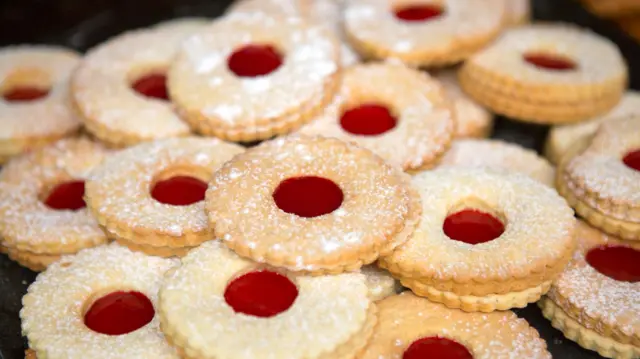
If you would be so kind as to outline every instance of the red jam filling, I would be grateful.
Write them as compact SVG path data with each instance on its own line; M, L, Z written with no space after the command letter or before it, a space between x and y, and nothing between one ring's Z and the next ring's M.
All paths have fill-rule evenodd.
M256 77L266 75L276 70L281 66L283 61L281 55L273 46L265 45L248 45L236 50L228 59L228 68L239 77Z
M623 159L623 163L624 161L625 165L637 171L640 171L640 150L636 150L631 152L629 152Z
M565 57L560 55L540 53L530 53L524 55L524 60L529 63L539 68L547 70L560 71L567 71L576 69L577 65L575 62Z
M387 107L375 104L366 104L350 109L344 112L340 119L340 124L343 129L351 134L369 136L380 135L396 127L397 121L395 117L391 113Z
M298 295L298 290L294 283L285 276L275 272L263 270L247 273L237 278L229 283L224 294L227 304L231 306L235 312L260 317L272 317L285 311L291 307Z
M109 335L120 335L132 332L146 325L153 319L155 312L153 305L147 296L139 292L132 291L130 292L119 291L111 293L100 298L94 302L84 316L84 322L87 327L96 332Z
M403 359L473 359L472 355L466 347L452 340L439 337L427 337L414 341L404 353L403 355Z
M166 76L163 74L151 74L140 78L132 84L132 88L137 92L142 95L148 97L163 100L169 100L168 94L166 86Z
M37 100L43 98L48 95L49 91L50 90L33 87L29 87L26 86L22 87L17 87L13 88L8 91L3 93L4 99L9 102L27 102Z
M334 211L340 207L344 199L344 195L340 187L330 180L325 178L313 176L303 176L290 178L282 181L273 193L273 198L277 206L285 212L297 215L301 217L310 218L328 214Z
M629 247L621 246L610 246L606 245L589 250L586 256L586 261L595 269L599 272L609 277L618 281L631 282L636 282L640 281L640 255L640 251L634 249Z
M78 210L86 207L86 204L84 200L85 186L84 181L69 181L56 185L48 195L44 202L49 208L57 210Z
M450 238L454 240L463 242L474 245L491 241L501 236L505 228L503 223L498 219L492 215L481 211L466 209L450 215L445 220L443 226L444 233Z
M413 5L399 8L395 12L395 16L399 19L404 21L415 22L420 22L434 19L440 17L443 13L443 9L436 5L425 4L423 5Z
M151 192L152 197L159 202L170 205L179 206L186 206L204 200L206 191L208 187L208 184L196 178L188 176L176 176L165 180L157 182L154 186Z

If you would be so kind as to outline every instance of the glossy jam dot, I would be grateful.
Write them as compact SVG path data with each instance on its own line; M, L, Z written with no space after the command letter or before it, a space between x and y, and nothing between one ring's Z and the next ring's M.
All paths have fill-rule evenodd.
M621 246L602 246L590 250L586 255L586 259L589 264L599 272L615 280L627 282L640 282L640 251L634 249L629 247Z
M410 22L420 22L430 20L437 18L441 16L443 12L442 8L435 5L426 4L422 5L415 5L407 6L396 9L395 16L399 19Z
M504 231L504 224L498 219L492 215L478 210L463 210L448 216L445 220L443 226L444 233L451 239L464 242L470 244L478 244L488 242L501 236Z
M32 87L23 86L25 87L15 87L3 93L4 99L9 102L27 102L37 100L46 97L49 92L47 89Z
M273 197L276 204L279 208L285 212L308 218L315 217L331 213L340 207L344 199L344 195L340 187L330 180L325 178L313 176L303 176L290 178L282 181L273 193Z
M640 171L640 150L636 150L626 154L624 158L623 159L623 163L630 168Z
M44 201L45 205L52 209L59 210L78 210L86 207L86 204L84 200L85 186L84 181L71 181L57 184L50 192Z
M133 83L132 87L135 91L144 96L157 99L164 100L169 100L166 84L166 76L162 74L151 74L140 78Z
M439 337L427 337L414 341L404 353L403 355L403 359L473 359L473 356L466 347L452 340Z
M343 129L351 134L369 136L380 135L396 127L397 121L395 117L391 113L387 107L375 104L366 104L350 109L344 112L340 119L340 124Z
M151 192L152 197L159 202L170 205L179 206L186 206L204 200L208 184L196 178L188 176L176 176L168 179L157 182L154 186Z
M294 283L285 276L275 272L265 270L247 273L232 281L228 285L224 294L227 304L231 306L236 312L259 317L271 317L283 312L290 308L298 295L298 290Z
M256 77L266 75L278 69L282 64L282 56L273 46L265 45L247 45L235 51L228 59L228 68L238 76L243 77Z
M575 62L570 59L563 56L554 54L536 53L529 53L524 55L524 60L529 63L539 68L547 70L558 71L567 71L576 69L577 66Z
M100 298L94 302L84 316L84 323L90 329L96 332L109 335L120 335L132 332L146 325L153 319L155 312L153 305L147 296L139 292L132 291L130 292L119 291L111 293Z

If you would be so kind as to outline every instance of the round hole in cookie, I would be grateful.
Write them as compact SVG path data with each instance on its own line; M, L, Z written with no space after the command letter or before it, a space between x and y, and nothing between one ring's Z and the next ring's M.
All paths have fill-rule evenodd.
M164 204L179 206L184 206L193 204L198 202L204 200L206 191L208 187L207 183L197 178L189 176L179 175L158 181L154 184L151 191L151 196L157 201Z
M637 171L640 171L640 149L637 150L633 151L632 151L626 154L624 158L623 159L624 164L628 167Z
M84 324L90 329L101 334L114 335L120 335L129 333L141 328L147 324L153 319L155 312L153 305L149 298L145 294L135 291L117 291L105 295L94 301L84 315Z
M442 337L434 336L419 339L413 342L405 351L402 358L405 359L425 359L430 358L437 359L473 359L473 356L465 346L455 341Z
M443 224L443 228L444 232L450 239L475 245L491 241L501 236L505 229L503 222L493 215L476 209L466 209L454 213L447 216Z
M346 110L342 115L340 119L340 124L343 129L351 134L369 136L381 135L395 128L397 124L397 120L386 106L373 103L368 103Z
M398 19L409 22L420 22L432 20L437 18L441 16L444 12L442 7L435 4L416 4L414 5L403 6L395 9L395 15Z
M8 89L2 93L3 97L6 101L11 102L28 102L37 100L41 99L45 97L49 94L49 89L46 89L33 86L17 86Z
M49 191L44 200L45 205L50 208L56 210L78 210L86 207L86 204L84 200L85 186L85 181L74 180L57 184Z
M344 194L338 185L334 182L326 178L314 176L302 176L289 178L281 182L272 194L274 201L278 208L285 212L308 218L316 217L331 213L340 207L344 199Z
M556 71L566 71L575 70L577 66L576 62L569 58L563 55L551 53L539 52L531 52L523 54L523 58L526 62L535 66L541 69Z
M282 55L273 45L249 44L235 50L228 58L228 68L235 74L240 77L255 77L267 75L278 69L283 63Z
M599 246L588 251L586 255L586 260L589 265L601 273L609 277L618 281L631 282L636 282L640 281L640 266L637 265L640 263L640 251L624 246L609 245Z
M138 93L146 97L162 100L169 100L166 84L166 75L161 73L151 73L138 78L130 86Z
M272 317L289 309L297 298L298 294L298 290L295 284L287 277L279 273L266 270L248 272L233 280L228 284L224 294L226 303L233 308L235 312L265 318Z

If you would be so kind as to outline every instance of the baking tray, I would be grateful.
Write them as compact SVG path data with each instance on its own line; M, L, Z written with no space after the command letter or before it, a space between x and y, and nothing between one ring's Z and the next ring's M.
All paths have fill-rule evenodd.
M125 30L148 26L160 21L177 17L190 16L215 17L221 14L231 1L179 0L91 0L69 0L49 1L27 0L3 0L0 4L0 46L22 43L44 43L64 45L82 51L86 50ZM26 341L20 334L20 322L18 314L21 307L21 299L30 283L35 279L36 274L13 263L5 255L0 255L0 359L23 359ZM585 10L576 2L569 0L533 0L534 16L538 20L571 22L590 28L617 43L629 64L640 63L640 46L612 23L599 19ZM581 348L552 327L534 303L515 312L537 329L546 341L554 358L567 359L597 359L602 357L595 353ZM544 126L522 124L498 117L493 137L517 143L541 152L548 129ZM630 69L631 88L638 89L640 85L640 67Z

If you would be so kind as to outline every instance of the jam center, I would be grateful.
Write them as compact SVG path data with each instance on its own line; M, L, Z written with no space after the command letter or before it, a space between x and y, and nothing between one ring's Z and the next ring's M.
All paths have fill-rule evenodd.
M640 281L640 266L637 264L640 263L640 251L634 249L629 247L621 246L602 246L590 250L586 255L586 259L589 264L599 272L609 277L618 281L631 282L636 282Z
M259 317L271 317L283 312L290 308L298 295L298 290L294 283L285 276L275 272L263 270L263 271L250 272L239 277L228 284L224 296L226 301L236 312Z
M573 70L577 68L577 64L570 59L561 55L554 54L538 53L528 53L523 56L524 60L529 63L539 68L547 70L560 71L566 71Z
M45 205L52 209L59 210L78 210L87 207L84 200L85 186L84 181L70 181L68 182L60 183L53 188L44 201Z
M282 65L282 56L273 46L265 45L257 45L248 45L236 50L228 59L228 68L239 77L256 77L266 75L276 70Z
M492 215L481 211L466 209L450 215L445 219L443 226L444 232L450 239L463 242L474 245L491 241L501 236L504 231L504 224L498 219Z
M152 320L155 314L155 310L149 298L142 293L133 291L129 292L118 291L109 294L100 298L94 302L84 316L84 322L87 327L96 332L109 335L120 335L132 332L144 326Z
M151 192L152 197L159 202L170 205L179 206L186 206L204 200L206 191L208 187L208 184L196 178L188 176L176 176L168 179L157 182L154 186Z
M640 150L636 150L631 152L630 152L623 158L623 162L624 162L626 166L637 171L640 171Z
M27 102L37 100L43 98L47 96L50 90L34 87L22 86L24 87L16 87L12 88L8 91L4 92L3 95L4 99L9 102Z
M275 202L278 207L285 212L297 215L301 217L310 218L328 214L334 211L340 207L344 199L344 195L340 187L330 180L325 178L313 176L303 176L290 178L282 181L273 193L273 197Z
M169 100L168 94L166 86L166 76L163 74L149 74L138 79L132 84L132 88L138 93L142 95L147 97L152 98L163 100Z
M395 16L399 19L404 21L413 22L419 22L431 20L435 19L439 17L443 14L443 9L437 5L427 4L422 5L412 5L404 7L398 8L395 12Z
M439 337L427 337L414 341L404 353L402 359L473 359L472 355L466 347L452 340Z
M391 113L387 107L375 104L366 104L350 109L344 112L340 119L340 124L343 129L351 134L369 136L380 135L396 127L397 121L395 117Z

